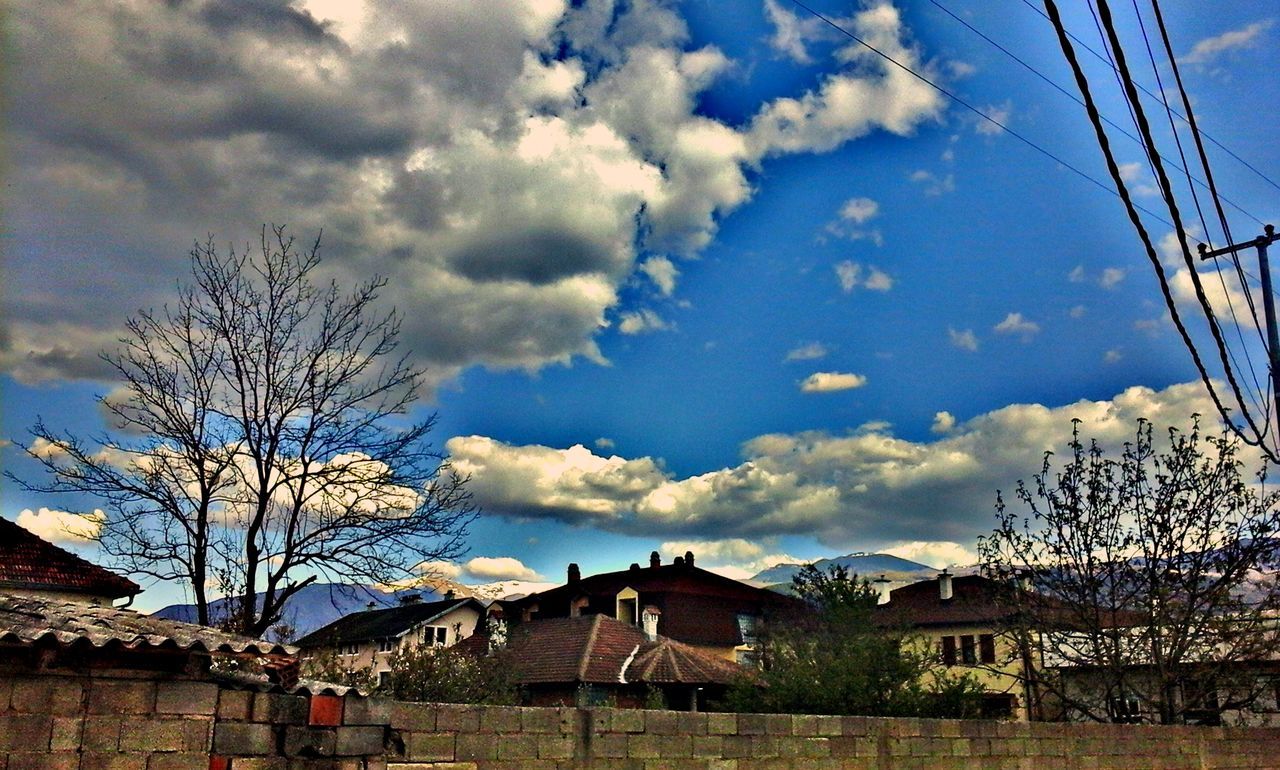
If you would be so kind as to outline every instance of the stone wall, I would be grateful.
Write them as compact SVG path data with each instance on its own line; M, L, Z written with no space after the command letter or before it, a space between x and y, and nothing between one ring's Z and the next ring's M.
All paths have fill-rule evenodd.
M145 677L97 672L92 676L0 672L0 770L98 770L386 770L563 770L587 768L606 770L1067 770L1251 770L1280 767L1280 728L1195 728L704 713L608 709L480 707L403 703L349 696L263 693L212 682L163 676Z

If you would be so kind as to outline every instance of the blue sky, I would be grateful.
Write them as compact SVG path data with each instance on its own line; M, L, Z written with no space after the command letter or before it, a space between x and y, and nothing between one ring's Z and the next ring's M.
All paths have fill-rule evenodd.
M325 270L342 281L380 272L392 281L383 299L406 314L405 341L431 370L438 445L471 474L483 515L473 527L468 558L447 569L462 579L560 577L569 560L592 572L690 548L730 574L749 574L775 560L884 549L939 565L966 559L991 523L995 491L1033 473L1044 449L1062 445L1076 416L1089 434L1119 443L1139 416L1176 424L1210 408L1160 299L1154 275L1116 198L842 38L788 2L382 4L376 13L351 2L201 2L174 9L126 2L114 11L45 4L15 10L6 92L11 98L0 363L0 461L20 477L34 472L18 448L34 418L83 434L102 429L92 398L113 388L96 357L131 313L170 298L193 238L245 242L264 221L287 222L303 238L325 228ZM1110 184L1083 110L927 1L814 6L1080 170ZM1256 108L1280 97L1268 53L1278 41L1270 3L1248 2L1164 8L1200 125L1240 157L1279 179L1280 140ZM1075 93L1050 25L1021 0L939 2ZM1214 147L1209 154L1222 192L1262 222L1277 219L1278 189ZM0 514L56 534L57 511L92 510L92 501L45 497L0 486ZM1139 147L1117 135L1116 148L1137 201L1156 209ZM1112 79L1087 59L1107 116L1128 120ZM1087 8L1072 6L1067 25L1094 48L1101 47ZM1131 6L1116 9L1130 55L1141 52ZM1233 230L1253 236L1257 222L1232 210ZM157 586L145 604L165 604L178 591ZM1171 228L1149 219L1152 235L1167 242ZM1134 66L1154 91L1145 55Z

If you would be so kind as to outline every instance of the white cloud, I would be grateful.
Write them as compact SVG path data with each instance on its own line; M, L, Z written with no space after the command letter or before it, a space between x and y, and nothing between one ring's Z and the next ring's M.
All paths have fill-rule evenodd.
M479 582L485 582L503 580L538 581L544 580L543 577L514 557L475 557L465 562L464 571L467 577Z
M967 62L960 60L951 60L946 63L948 73L955 79L961 79L971 76L977 72L977 67Z
M1123 355L1121 351L1117 349L1109 349L1104 354L1103 359L1105 363L1110 364L1117 363L1123 359Z
M616 445L614 440L606 437L601 437L596 439L593 443L597 449L606 450L613 449Z
M98 509L86 514L79 514L42 507L35 511L24 509L19 512L16 521L18 525L44 539L55 543L76 544L85 543L97 539L106 520L104 512Z
M865 376L851 373L829 372L816 372L807 377L800 385L801 391L805 393L818 393L833 392L854 389L864 386L868 380Z
M1078 265L1069 272L1067 277L1069 282L1076 283L1080 283L1086 281L1086 273L1083 265Z
M456 580L462 576L463 571L463 567L457 563L442 561L432 561L430 562L422 562L415 568L415 572L428 577L436 577L451 580Z
M1110 290L1120 283L1127 276L1127 271L1121 268L1109 267L1103 270L1099 278L1099 284L1102 288Z
M621 314L618 327L620 332L627 335L632 335L649 332L671 330L675 328L673 324L660 317L655 311L645 308L635 311L626 311Z
M1074 305L1068 312L1069 317L1076 319L1083 318L1087 311L1087 308L1083 305Z
M937 568L972 565L978 562L978 555L970 548L952 541L911 541L879 549L883 553L918 562Z
M975 125L975 130L978 134L986 136L994 136L1003 133L1003 129L997 123L1008 127L1013 110L1011 101L1007 101L1000 105L989 105L982 110L991 120L977 118Z
M488 514L522 519L547 518L676 542L734 539L757 542L789 534L811 535L833 548L876 548L921 542L970 544L993 527L992 507L997 489L1010 493L1018 479L1030 479L1046 450L1063 451L1070 439L1073 419L1080 418L1082 436L1095 437L1112 453L1133 437L1137 418L1147 418L1157 426L1188 426L1190 414L1214 415L1215 408L1198 382L1157 390L1133 386L1107 400L1082 400L1064 405L1016 404L975 416L929 442L896 438L888 429L840 434L819 431L760 435L742 445L742 463L680 478L668 472L656 458L599 457L579 445L566 450L534 445L515 446L476 436L451 439L445 447L460 471L470 474L475 502ZM1247 451L1242 459L1251 464L1256 457Z
M841 219L858 224L862 224L877 216L879 212L879 205L875 200L864 197L857 197L847 200L841 207L839 213Z
M801 17L784 7L776 0L765 0L764 7L766 17L775 29L768 42L774 49L800 64L810 64L814 61L807 51L807 41L825 37L827 28L820 19L812 16Z
M818 360L826 357L829 353L828 347L819 342L812 342L800 346L789 351L786 355L784 361L788 362L795 361L799 361Z
M680 540L663 542L658 550L668 559L690 552L694 554L697 566L736 580L747 580L762 571L780 563L793 563L802 561L784 553L770 553L764 544L740 538L732 538L720 540Z
M909 180L922 186L926 196L939 196L956 190L954 174L950 173L940 177L928 170L920 169L909 175Z
M1203 270L1196 272L1206 298L1219 321L1225 323L1237 323L1246 328L1256 328L1255 320L1249 310L1249 301L1236 275L1229 268L1225 262L1223 271ZM1191 272L1184 267L1177 270L1169 281L1173 297L1183 309L1198 316L1203 314ZM1254 307L1261 308L1262 304L1261 296L1254 294Z
M959 330L948 327L948 336L952 345L958 348L972 352L976 352L980 346L978 340L972 329L967 329Z
M956 419L952 414L946 411L940 411L935 413L934 419L930 429L933 434L946 434L952 431L956 425Z
M640 271L646 275L658 289L662 296L671 296L675 289L676 282L679 272L670 259L662 256L654 256L641 263L639 267Z
M845 260L836 264L834 269L841 288L845 293L850 293L855 289L860 287L871 291L889 291L894 284L893 278L875 266L867 266L864 273L864 265L849 260Z
M354 3L308 0L306 5L261 2L231 15L202 3L22 4L8 19L24 76L15 80L8 119L15 141L11 173L18 233L36 232L41 213L56 207L68 215L38 230L48 259L40 287L10 286L28 299L0 331L0 367L26 382L62 377L103 379L111 374L96 353L116 340L123 308L161 306L186 268L181 245L212 230L223 243L256 233L266 212L289 222L302 240L325 228L325 274L347 283L378 272L389 280L382 298L390 305L433 308L404 316L404 344L440 383L470 365L532 369L582 358L603 363L596 337L616 317L628 331L661 328L622 291L640 275L669 297L679 276L672 260L697 255L716 235L720 220L752 196L747 174L773 155L827 151L877 129L905 136L942 114L943 101L930 87L845 40L833 47L834 64L812 89L757 104L753 115L735 126L700 113L700 97L737 65L714 46L696 47L683 19L671 4L494 0L398 4L373 12ZM930 71L895 8L880 2L849 19L854 31L909 66ZM786 43L791 14L773 6L779 46L800 52L810 32L804 23ZM102 233L101 258L86 271L79 241L85 232ZM176 65L160 51L183 51ZM14 249L36 248L22 236ZM119 291L96 291L108 279Z
M1181 59L1185 64L1208 64L1224 52L1251 47L1257 44L1257 38L1274 24L1274 20L1267 19L1251 23L1241 28L1225 32L1215 36L1203 39L1194 44L1191 51Z
M1004 335L1018 335L1025 342L1040 332L1040 326L1033 321L1024 318L1020 312L1010 312L1004 319L992 328L996 333Z

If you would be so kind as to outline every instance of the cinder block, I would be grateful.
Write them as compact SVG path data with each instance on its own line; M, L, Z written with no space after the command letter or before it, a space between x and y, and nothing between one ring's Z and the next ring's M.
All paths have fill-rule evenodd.
M124 721L120 736L120 751L144 751L173 752L180 751L185 747L183 723L179 720L134 719Z
M136 753L132 754L120 753L85 753L81 755L80 770L146 770L147 755Z
M207 770L211 767L209 754L205 753L174 753L170 754L154 754L148 759L147 770Z
M91 716L85 720L82 731L82 750L90 752L112 752L118 749L121 729L123 721L120 717L102 716Z
M83 705L84 685L80 680L53 676L17 680L12 684L11 700L12 708L15 712L49 714L67 716L78 714L81 710Z
M224 721L248 721L251 717L251 710L253 693L247 691L231 690L221 690L219 694L218 705L216 713L218 719Z
M723 737L723 757L732 759L743 758L750 758L752 755L752 743L751 736L735 735L728 735Z
M594 735L591 741L590 748L592 759L599 758L625 758L627 754L627 734L600 734Z
M577 735L581 734L586 717L587 711L580 709L567 707L558 709L559 721L559 732L563 735Z
M34 752L12 753L8 755L7 770L78 770L81 757L77 751L59 751L57 752Z
M479 728L480 732L501 733L515 733L520 731L520 714L515 708L494 706L478 707L479 717Z
M255 723L220 723L215 726L213 741L213 753L221 755L238 756L260 756L276 753L276 734L272 725ZM235 766L241 766L238 761Z
M627 757L634 759L642 759L657 758L661 756L660 736L647 734L633 734L628 736L627 743Z
M344 697L343 725L389 725L392 720L392 701L388 699L375 697L367 698L352 694Z
M538 741L536 735L526 735L513 734L509 735L501 735L496 738L497 760L521 760L536 759L538 755Z
M813 717L816 721L816 735L826 737L843 735L842 724L840 717L826 716Z
M457 761L487 761L497 759L499 737L492 734L472 733L461 733L456 736L455 755Z
M631 709L618 709L612 711L610 722L612 731L623 733L641 733L645 731L645 712Z
M448 731L464 733L476 733L479 728L479 712L476 707L452 704L440 704L436 716L436 729L441 732ZM549 710L552 717L556 718L556 711Z
M412 762L452 762L455 758L455 736L451 734L412 732L406 734L406 759Z
M739 735L762 735L766 733L766 715L760 714L737 714L738 732Z
M0 716L0 750L23 751L45 751L49 750L53 721L53 717L42 714L12 714Z
M676 712L668 711L654 711L644 711L645 727L645 733L655 735L672 735L676 733L678 722Z
M576 741L572 736L561 736L539 735L538 740L538 755L539 759L568 760L574 758Z
M252 720L259 723L269 723L274 725L307 724L310 713L310 704L307 697L274 693L255 693L253 697ZM315 696L318 698L326 696Z
M377 755L382 754L385 748L386 727L373 725L365 726L344 726L337 728L336 755L341 757Z
M208 717L197 717L182 720L183 740L183 752L209 752L211 748L212 735L214 720Z
M730 735L738 733L738 715L733 713L708 713L708 734L715 735Z
M288 757L304 757L308 758L325 757L330 757L335 754L336 742L335 728L316 727L295 725L285 727L283 742L283 753Z
M50 750L54 752L61 751L77 751L81 748L84 720L80 717L54 717L52 721L52 727L50 745Z
M430 704L401 702L397 701L392 704L391 724L396 729L406 731L423 731L430 732L436 730L436 708Z
M556 709L546 708L520 708L521 728L523 732L540 733L559 733L559 714ZM640 722L642 731L644 725L642 716ZM445 729L438 724L438 729Z
M792 719L793 735L808 737L817 735L819 717L808 715L795 715Z
M93 681L90 687L88 710L90 714L132 714L151 713L155 706L155 682L127 682Z
M793 718L791 715L779 714L766 715L766 726L765 730L766 734L780 736L793 734Z
M201 715L214 715L218 709L219 689L215 683L175 681L159 683L157 687L156 710L161 713Z

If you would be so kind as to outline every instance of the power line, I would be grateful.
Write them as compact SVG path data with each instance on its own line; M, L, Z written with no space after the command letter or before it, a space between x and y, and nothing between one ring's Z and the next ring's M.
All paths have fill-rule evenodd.
M1084 103L1076 96L1048 76L942 4L939 0L930 0L931 3L948 16L1000 51L1053 88L1083 108ZM1132 133L1103 115L1102 120L1140 146L1142 141ZM1230 199L1223 197L1222 200L1247 217L1261 225L1261 220ZM1206 183L1190 173L1185 166L1186 160L1181 167L1167 158L1164 159L1203 187L1208 188Z
M1208 133L1200 129L1199 134L1275 188L1280 191L1280 185L1252 164L1234 152ZM1072 33L1064 30L1065 34L1100 61L1114 69L1116 68L1101 54ZM1053 21L1046 14L1029 0L1021 0L1023 4L1046 20ZM1134 86L1144 94L1153 99L1160 99L1157 95L1153 93L1140 83L1135 82ZM1184 122L1188 122L1188 118L1174 109L1174 115Z
M1109 186L1036 143L973 105L953 92L887 54L799 0L791 0L794 5L802 9L841 34L855 41L878 56L933 88L940 93L1028 146L1101 189L1113 195L1118 193ZM1170 228L1174 226L1158 214L1142 206L1135 203L1134 207Z

